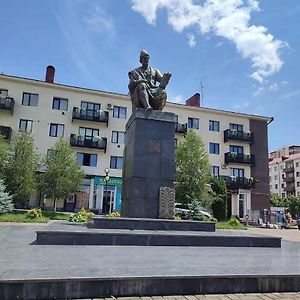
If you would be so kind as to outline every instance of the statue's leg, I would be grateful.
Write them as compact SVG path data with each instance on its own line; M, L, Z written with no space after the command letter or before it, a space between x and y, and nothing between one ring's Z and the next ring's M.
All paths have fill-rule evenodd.
M155 99L153 99L153 103L151 103L151 106L154 107L155 110L162 110L164 107L166 103L167 98L167 94L166 91L159 88L156 91L155 95Z
M136 107L139 107L147 109L151 109L151 107L149 103L149 96L147 90L147 85L145 83L141 83L138 87L138 100L140 104L141 105Z

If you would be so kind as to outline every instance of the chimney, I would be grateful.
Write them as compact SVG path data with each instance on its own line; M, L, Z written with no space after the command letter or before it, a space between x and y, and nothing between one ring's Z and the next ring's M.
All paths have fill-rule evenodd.
M52 83L54 83L55 72L55 68L51 65L49 65L48 67L47 65L45 80L45 82Z
M200 107L200 95L201 94L197 93L195 94L187 100L186 99L186 104L187 106Z

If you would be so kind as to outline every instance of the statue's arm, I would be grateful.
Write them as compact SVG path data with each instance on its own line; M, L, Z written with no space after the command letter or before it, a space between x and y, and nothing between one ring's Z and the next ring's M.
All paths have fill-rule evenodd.
M128 73L129 79L130 80L129 83L129 90L132 90L133 89L141 83L145 82L146 84L147 80L141 78L138 73L134 70Z

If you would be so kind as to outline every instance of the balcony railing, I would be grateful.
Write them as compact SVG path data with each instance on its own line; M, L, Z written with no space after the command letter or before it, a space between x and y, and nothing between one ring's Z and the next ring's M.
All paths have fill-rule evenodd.
M230 163L245 164L254 166L255 164L255 156L251 154L247 154L232 152L229 152L225 153L225 162L226 164Z
M292 185L285 185L287 186L283 189L287 192L295 192L295 185L294 184Z
M220 176L225 182L228 190L232 190L245 189L250 190L248 189L253 189L255 186L255 179L253 178L240 177L226 176Z
M106 111L95 110L89 109L84 109L76 107L73 107L73 111L72 120L77 119L77 120L81 120L97 122L104 123L108 126L109 113Z
M295 168L294 170L294 166L288 166L290 167L285 167L287 168L283 169L283 172L287 173L292 172L294 172Z
M187 123L181 124L183 123L178 123L178 121L175 125L175 132L178 133L183 133L183 134L187 133Z
M13 130L9 127L4 126L0 126L0 135L3 136L4 139L6 140L10 140L11 136L11 131Z
M254 137L253 133L244 131L238 131L234 129L228 129L224 131L224 142L225 144L228 140L243 141L241 142L253 143Z
M74 147L79 147L97 149L102 149L106 154L107 142L107 138L101 137L89 137L83 136L76 134L71 134L70 139L70 145Z
M289 182L294 182L295 181L295 177L293 176L289 177L285 177L283 180L283 181L288 183Z
M13 114L15 102L13 98L9 97L0 97L0 109L3 110L9 111Z

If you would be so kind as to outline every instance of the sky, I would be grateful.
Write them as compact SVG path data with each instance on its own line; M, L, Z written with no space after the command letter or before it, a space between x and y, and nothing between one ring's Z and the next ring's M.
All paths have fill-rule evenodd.
M126 94L128 90L128 71L139 65L139 52L145 48L150 54L150 65L163 72L172 72L172 77L167 88L168 101L181 103L197 92L202 95L201 105L207 107L274 117L274 121L269 126L269 150L271 151L288 144L300 144L300 54L300 0L53 0L49 1L27 0L0 0L1 13L0 24L1 41L0 52L0 72L11 75L44 80L46 65L53 65L56 69L56 82L64 84Z

